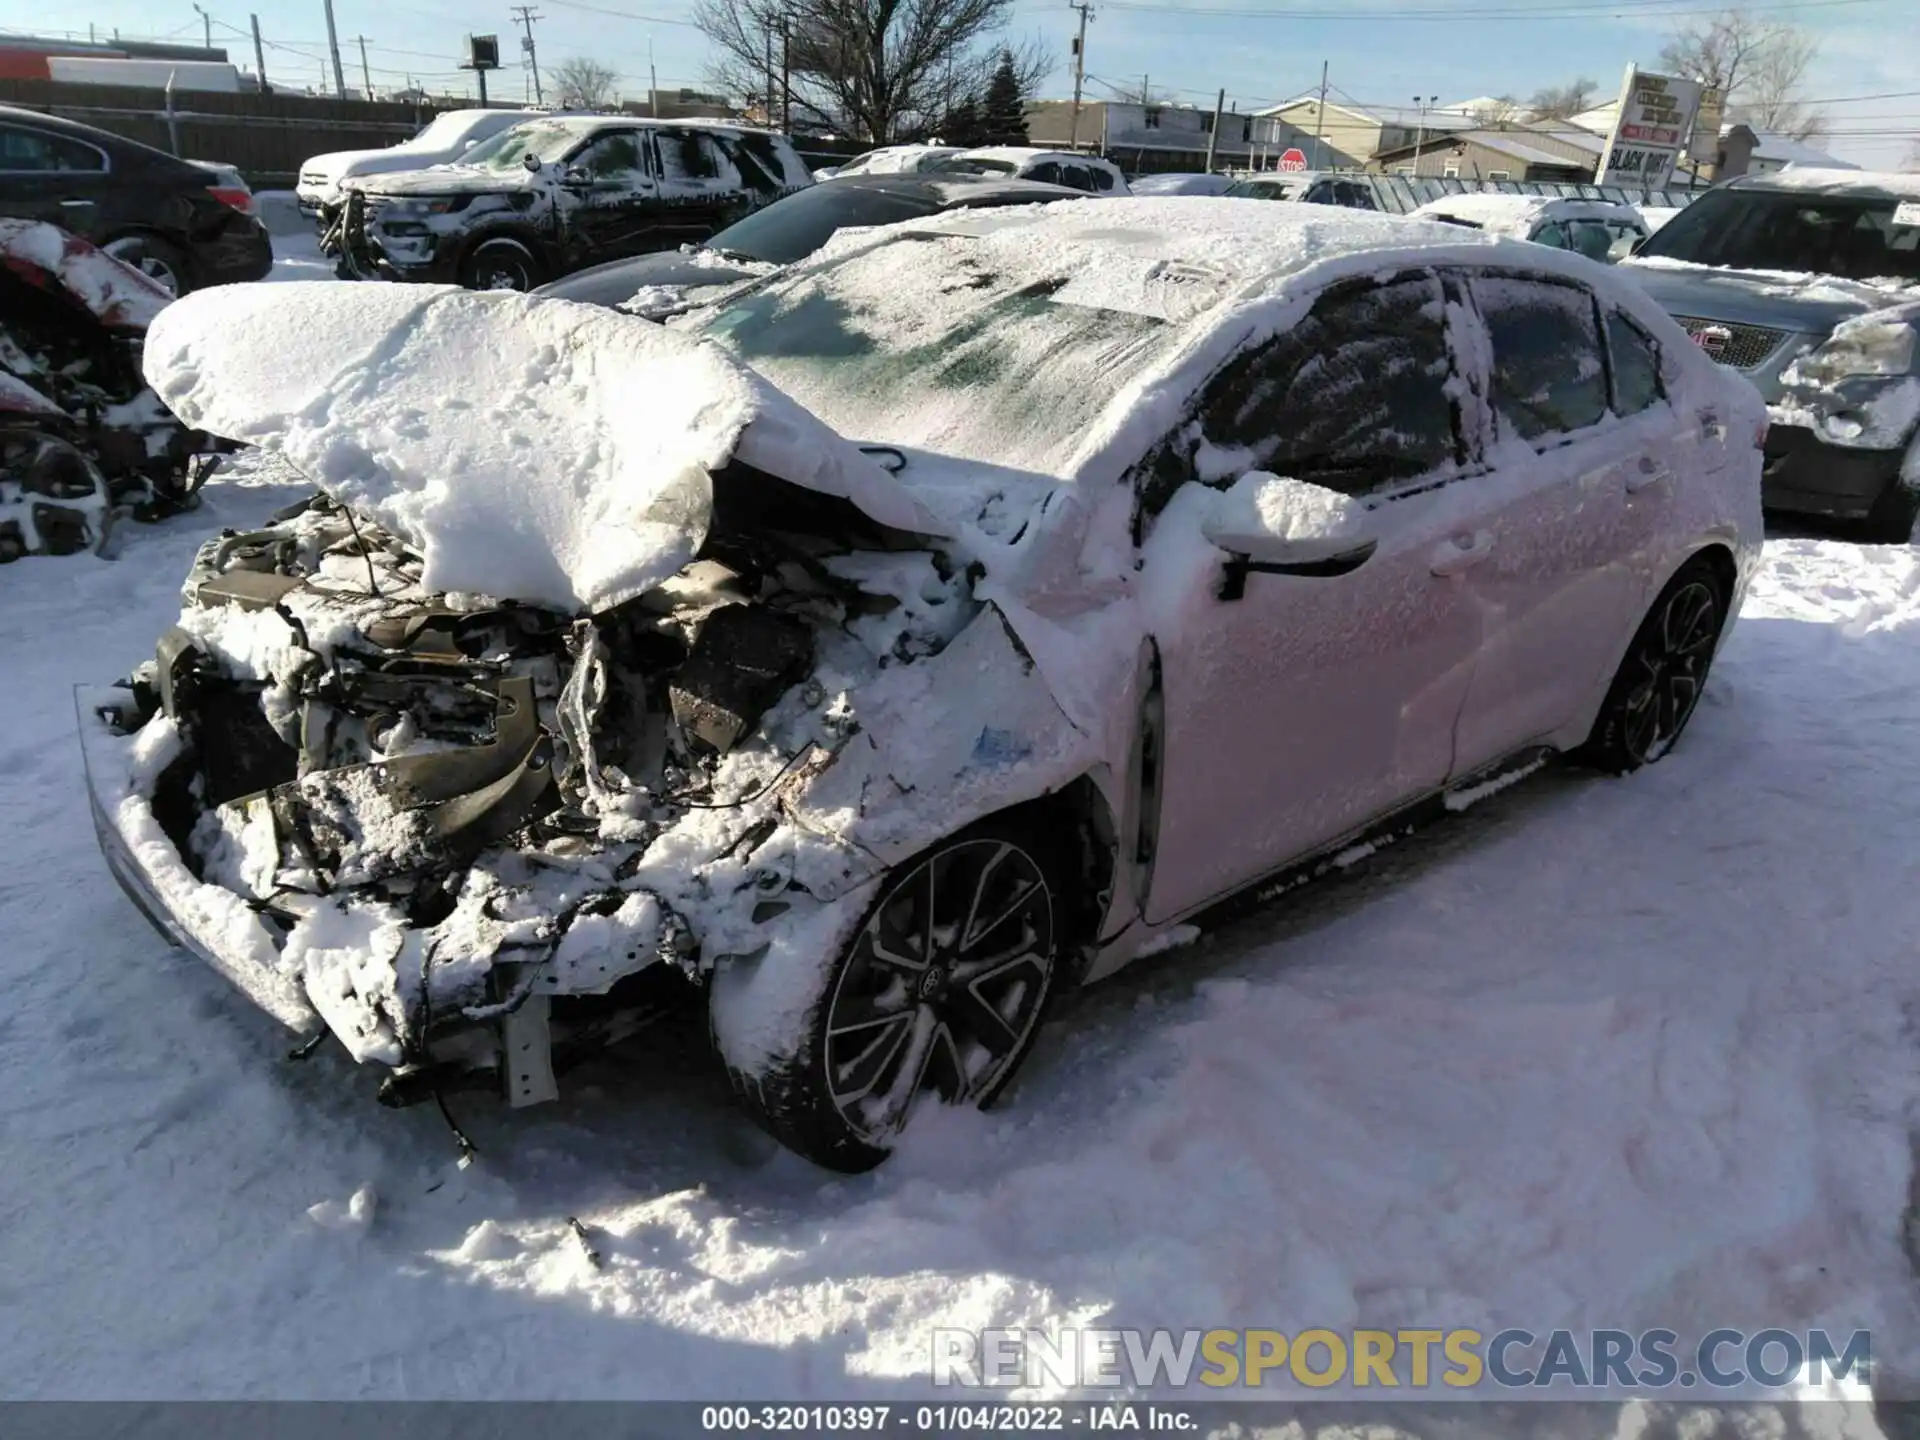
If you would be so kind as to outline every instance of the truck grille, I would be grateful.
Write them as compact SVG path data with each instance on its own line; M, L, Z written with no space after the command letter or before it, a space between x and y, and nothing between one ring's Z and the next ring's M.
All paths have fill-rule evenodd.
M1733 324L1701 317L1675 316L1678 322L1709 357L1719 364L1744 371L1757 368L1780 348L1789 333L1784 330L1751 325Z

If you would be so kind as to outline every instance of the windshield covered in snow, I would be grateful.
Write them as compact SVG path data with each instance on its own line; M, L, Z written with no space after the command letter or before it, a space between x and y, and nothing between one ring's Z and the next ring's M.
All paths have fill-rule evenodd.
M588 136L579 125L553 121L534 121L512 127L473 147L461 157L460 164L498 172L512 171L521 168L524 155L531 153L548 165L557 161Z
M1894 223L1899 202L1857 195L1826 195L1809 191L1720 190L1706 194L1689 205L1648 239L1639 254L1698 264L1742 269L1810 273L1856 280L1892 279L1920 283L1920 225Z
M422 148L450 148L470 133L484 133L497 127L487 123L489 117L455 111L438 116L420 131L409 144Z
M1091 260L1075 248L1022 246L1016 236L907 235L742 295L695 324L734 349L756 370L848 438L902 445L1049 474L1062 474L1093 423L1120 390L1168 353L1184 327L1171 321L1217 299L1202 284L1182 285L1178 296L1156 296L1154 275Z
M840 228L887 225L926 216L939 208L935 199L927 195L894 193L854 186L813 186L757 211L714 236L706 247L719 253L774 264L791 264L815 252Z
M1267 200L1289 200L1294 198L1306 188L1306 181L1281 181L1269 179L1239 181L1230 186L1224 193L1230 198L1251 198Z

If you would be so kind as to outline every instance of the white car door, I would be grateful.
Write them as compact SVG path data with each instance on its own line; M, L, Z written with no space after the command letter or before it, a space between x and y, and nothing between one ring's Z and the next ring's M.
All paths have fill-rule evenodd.
M1442 560L1453 553L1428 491L1461 460L1461 423L1440 284L1429 272L1330 289L1294 329L1229 364L1204 391L1192 427L1182 427L1142 471L1142 511L1152 518L1176 502L1205 504L1202 482L1222 486L1250 470L1270 472L1378 501L1382 538L1375 553L1353 568L1318 575L1248 573L1242 586L1222 586L1224 555L1209 548L1201 558L1178 524L1145 534L1142 581L1161 669L1162 731L1158 817L1145 913L1155 922L1174 919L1345 835L1409 799L1441 787L1452 765L1454 725L1468 688L1479 632L1475 611Z
M1598 681L1611 671L1646 602L1657 547L1674 494L1671 441L1679 422L1661 396L1650 341L1622 315L1602 314L1591 291L1562 279L1508 273L1476 275L1466 282L1490 347L1487 508L1475 526L1481 555L1463 576L1485 634L1458 729L1455 774L1461 777L1534 743L1547 743L1581 715Z

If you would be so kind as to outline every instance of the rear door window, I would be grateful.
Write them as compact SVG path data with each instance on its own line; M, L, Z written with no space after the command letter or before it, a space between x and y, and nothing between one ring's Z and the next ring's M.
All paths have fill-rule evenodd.
M81 172L101 172L107 168L105 154L89 144L46 132L8 125L0 125L0 172L24 173Z
M676 182L697 184L705 188L720 175L719 156L708 137L697 132L665 129L656 132L661 178L670 185Z
M1492 343L1491 397L1498 435L1524 440L1543 450L1603 419L1608 407L1607 377L1592 295L1577 285L1537 278L1477 276L1470 285Z
M1115 190L1115 178L1113 172L1104 166L1092 166L1091 171L1093 183L1093 190L1098 193L1109 193Z
M1045 161L1033 165L1024 177L1039 182L1065 185L1070 183L1065 177L1061 166L1057 162Z

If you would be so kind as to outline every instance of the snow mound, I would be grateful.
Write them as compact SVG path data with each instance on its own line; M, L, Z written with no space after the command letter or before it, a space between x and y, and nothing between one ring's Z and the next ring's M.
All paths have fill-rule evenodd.
M656 586L689 562L704 541L711 508L710 475L741 451L752 463L804 486L848 499L876 520L899 529L945 532L873 461L715 345L613 311L556 299L435 287L361 286L298 282L270 287L230 286L199 292L167 309L148 334L146 377L174 411L197 427L279 453L337 498L394 531L422 554L428 589L472 593L571 610L601 611Z

